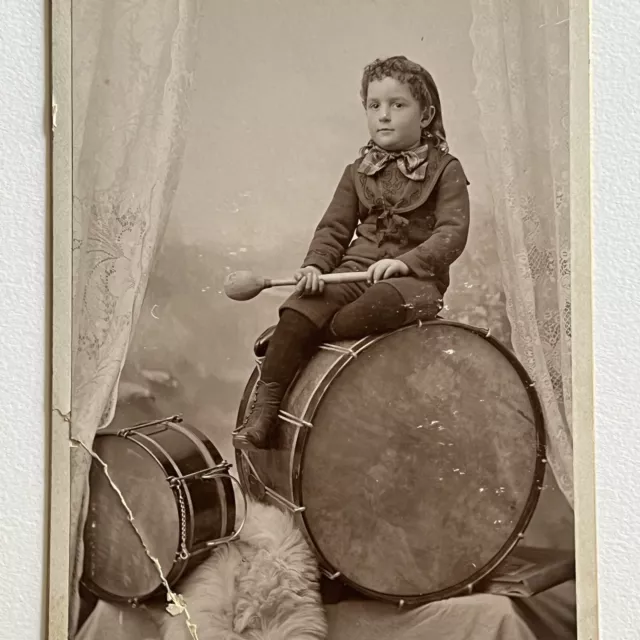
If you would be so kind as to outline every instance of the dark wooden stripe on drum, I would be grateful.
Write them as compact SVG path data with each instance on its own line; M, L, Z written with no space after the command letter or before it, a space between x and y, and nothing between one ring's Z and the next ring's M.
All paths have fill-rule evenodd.
M231 479L216 478L215 483L219 501L217 510L212 500L207 500L208 504L207 512L214 516L214 520L219 522L219 532L218 539L231 535L235 526L236 513L235 494ZM223 458L213 443L200 431L190 424L174 424L174 428L179 430L192 441L202 454L207 467L213 467L223 462ZM215 522L210 522L211 518L207 518L202 524L204 535L200 537L196 536L196 543L207 541L215 536ZM213 482L209 480L204 482L208 483Z

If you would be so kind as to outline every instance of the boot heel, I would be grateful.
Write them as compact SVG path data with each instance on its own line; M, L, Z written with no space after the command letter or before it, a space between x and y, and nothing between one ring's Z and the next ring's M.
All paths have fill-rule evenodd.
M243 451L257 452L262 450L256 446L248 439L246 435L240 433L232 436L232 444L235 449Z

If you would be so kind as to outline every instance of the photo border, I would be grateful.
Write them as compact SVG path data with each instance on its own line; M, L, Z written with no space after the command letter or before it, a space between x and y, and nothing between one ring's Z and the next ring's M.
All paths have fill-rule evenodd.
M48 535L46 539L48 565L46 626L48 638L68 638L70 548L69 543L70 483L70 454L69 425L71 413L72 333L72 243L73 221L72 196L73 159L72 86L72 0L52 0L50 7L52 122L51 147L51 267L52 271L51 322L51 412L49 440L49 494ZM570 0L570 175L572 348L572 416L574 447L574 499L578 630L578 640L590 640L598 637L596 510L595 505L594 385L592 301L591 129L590 0Z
M50 7L51 23L50 27L51 145L50 153L51 163L50 177L51 183L51 267L52 273L51 316L51 403L49 445L49 493L48 536L45 540L47 565L46 629L48 639L69 638L70 520L70 451L69 428L71 413L73 272L72 265L73 218L72 197L72 162L73 158L72 135L72 61L71 0L52 0Z
M593 253L591 191L591 105L590 26L591 8L589 0L570 0L570 189L571 267L572 391L572 425L574 468L574 511L578 640L595 640L599 636L597 570L597 530L595 518L596 513L594 391L592 284L592 259Z

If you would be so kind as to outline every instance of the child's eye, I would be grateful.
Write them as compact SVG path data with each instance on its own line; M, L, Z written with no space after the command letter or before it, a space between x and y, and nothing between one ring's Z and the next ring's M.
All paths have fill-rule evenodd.
M369 107L372 109L377 109L379 106L379 104L377 103L370 103Z
M402 103L396 103L393 105L397 108L401 108L404 107L404 104Z

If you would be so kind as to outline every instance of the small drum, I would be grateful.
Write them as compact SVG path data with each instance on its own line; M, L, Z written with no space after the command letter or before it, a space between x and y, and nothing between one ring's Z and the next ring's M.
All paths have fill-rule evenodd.
M533 383L515 357L484 330L441 319L358 340L323 345L292 384L281 408L276 447L272 450L255 452L235 451L242 485L256 499L266 499L298 515L300 527L315 551L325 575L341 581L369 597L413 606L469 592L505 559L523 535L536 506L544 475L545 437L543 415ZM260 371L256 368L245 392L237 420L241 425Z
M100 432L95 438L94 451L107 466L108 478L102 465L94 460L90 473L89 509L84 532L85 556L82 583L95 596L109 601L139 603L164 591L163 578L170 587L204 560L215 547L238 538L243 522L235 532L236 506L232 481L238 482L228 473L231 465L223 460L215 446L200 432L176 416L115 431ZM119 490L130 511L140 536L133 527L127 511L109 478ZM160 565L163 577L145 551L143 544Z

